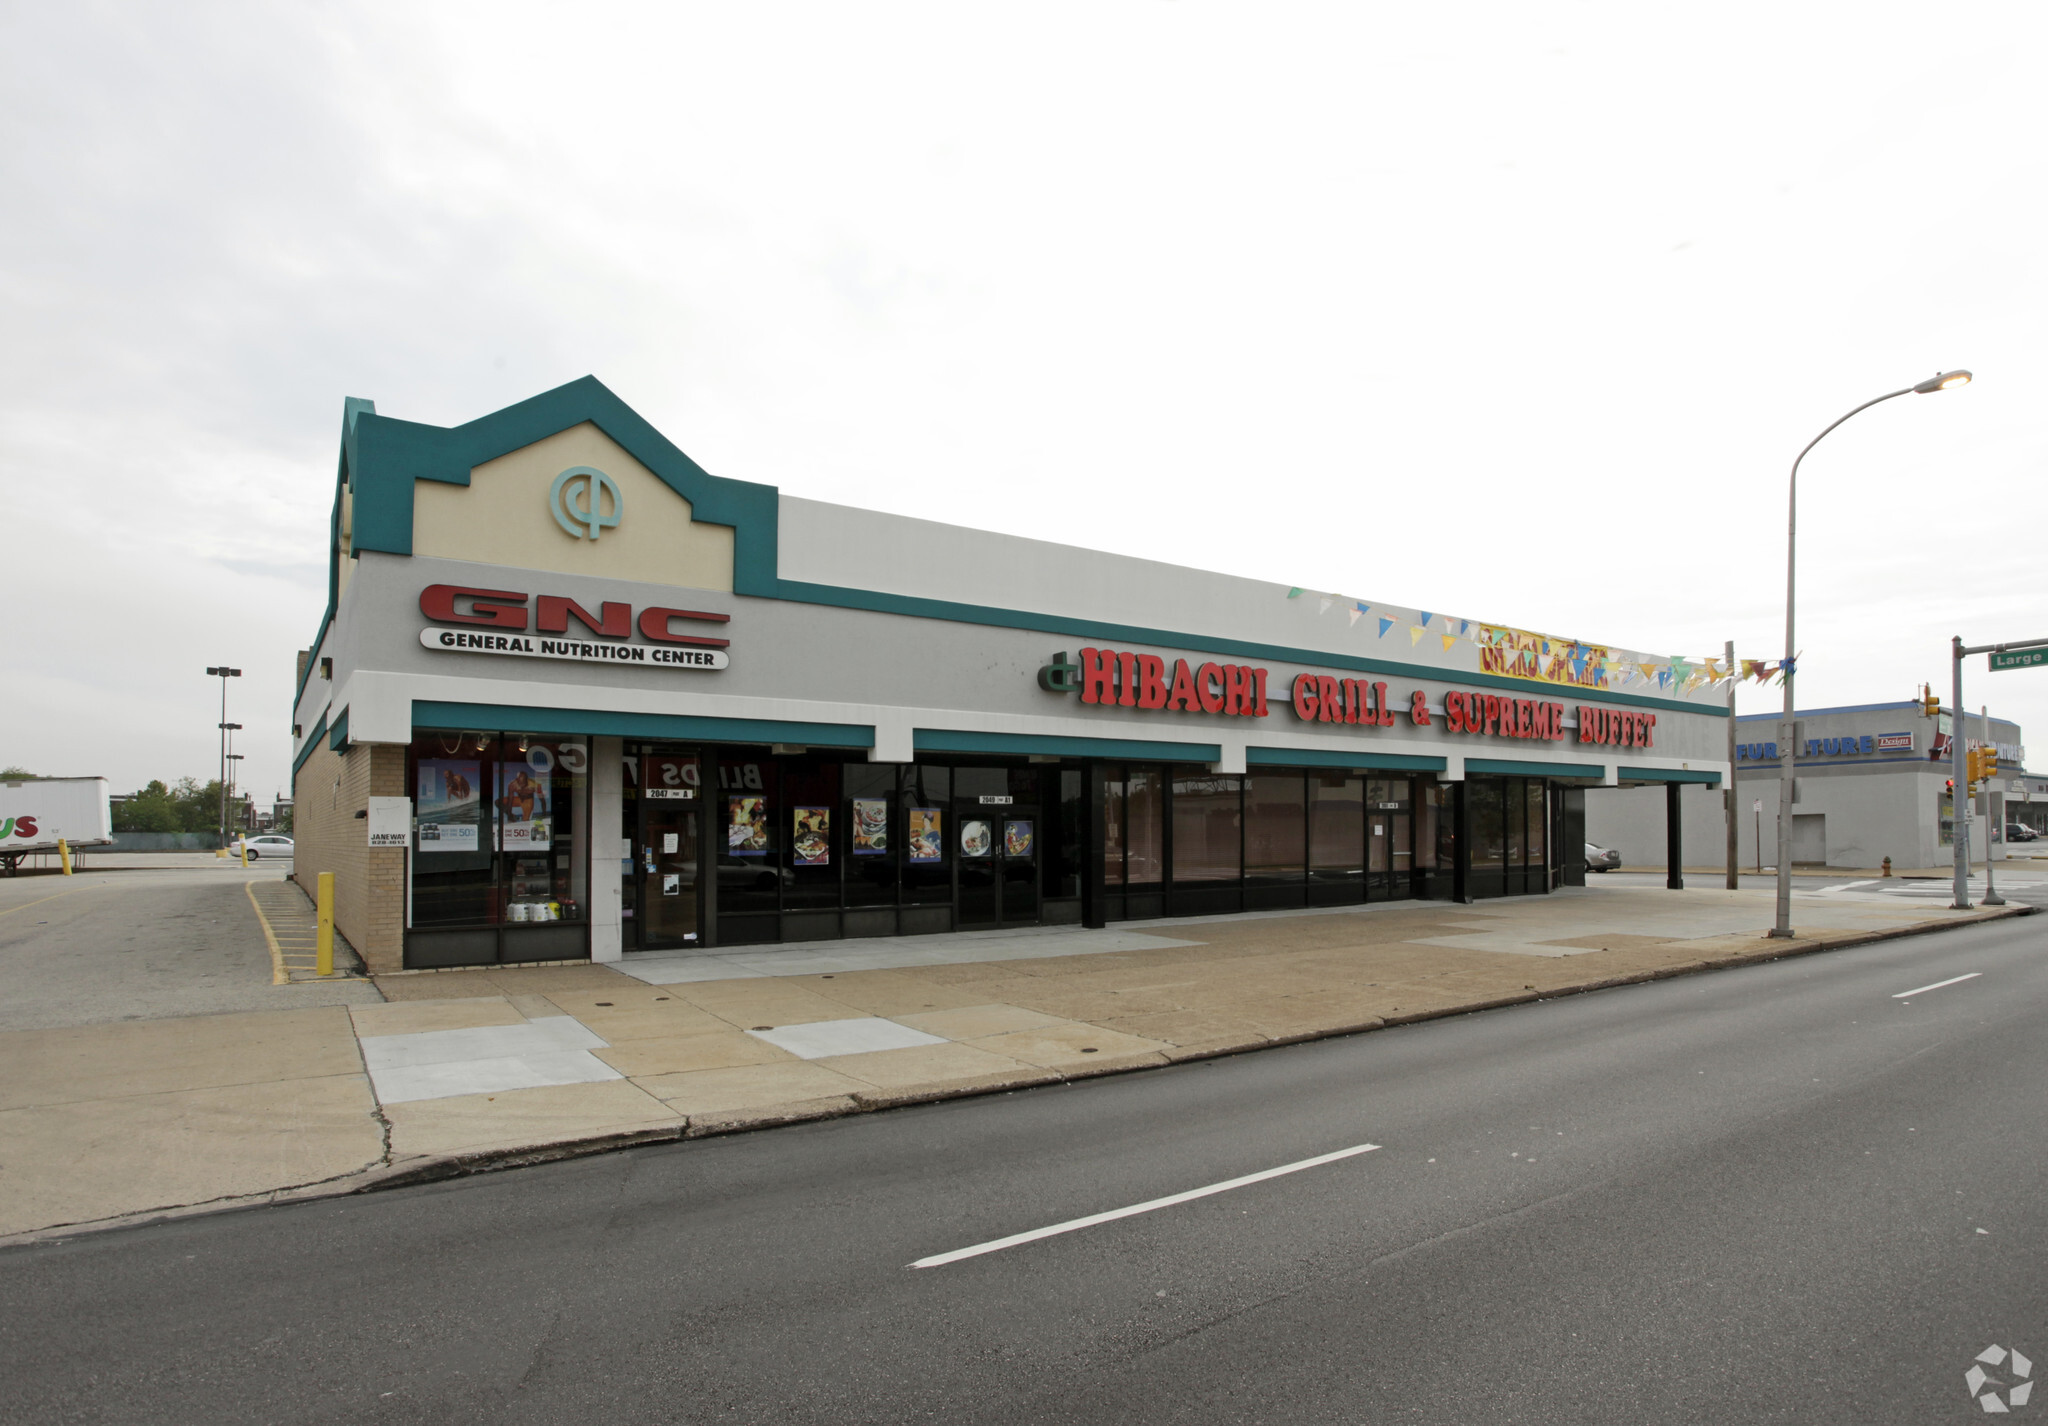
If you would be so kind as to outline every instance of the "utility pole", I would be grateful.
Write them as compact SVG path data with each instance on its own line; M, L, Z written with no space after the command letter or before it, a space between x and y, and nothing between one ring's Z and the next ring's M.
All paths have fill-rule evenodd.
M1736 689L1740 680L1736 677L1735 647L1731 639L1725 643L1726 665L1729 677L1727 747L1729 769L1724 792L1726 855L1726 889L1735 890L1739 887L1739 849L1737 791L1735 772L1737 740L1736 713Z
M1970 909L1967 892L1970 847L1968 811L1967 741L1963 710L1963 660L1965 649L1959 636L1952 636L1953 689L1951 762L1952 766L1951 808L1953 863L1953 892L1952 909Z
M2003 830L1996 812L1990 780L1985 780L1987 842L1986 853L1986 893L1983 899L1983 905L1994 906L2007 904L1996 894L1993 876L1993 840L2002 836ZM1994 749L1988 717L1988 705L1980 705L1981 751ZM1984 761L1980 752L1980 765Z

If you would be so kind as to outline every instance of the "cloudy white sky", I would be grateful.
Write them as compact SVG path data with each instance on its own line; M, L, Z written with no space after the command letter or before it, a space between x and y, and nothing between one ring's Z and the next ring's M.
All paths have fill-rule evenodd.
M229 715L245 724L246 784L262 798L287 785L292 656L315 632L343 396L372 397L385 414L449 425L593 372L710 470L810 496L1048 538L1665 653L1776 655L1782 642L1785 472L1798 448L1848 407L1952 365L1978 372L1968 390L1885 404L1830 436L1802 472L1802 703L1895 701L1948 676L1946 641L2048 636L2036 558L2048 447L2041 228L2048 191L2038 60L2048 12L2031 5L902 5L66 4L0 12L0 302L0 484L9 596L0 762L136 783L215 770L215 662L244 668ZM2048 673L1975 674L1969 693L2048 740Z

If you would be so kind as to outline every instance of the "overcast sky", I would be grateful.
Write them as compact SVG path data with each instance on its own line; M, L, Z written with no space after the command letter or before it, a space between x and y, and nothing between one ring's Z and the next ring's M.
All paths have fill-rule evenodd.
M709 470L803 495L1096 547L1671 655L1782 651L1786 469L1801 446L1850 406L1954 365L1977 371L1969 389L1881 405L1829 437L1802 469L1801 704L1893 702L1948 679L1947 642L2048 636L2034 541L2044 527L2044 136L2039 5L887 5L97 5L70 0L0 14L0 300L5 300L0 448L8 615L0 762L135 784L216 770L216 662L244 668L230 703L257 796L288 788L292 659L317 630L343 397L403 418L450 425L593 372ZM2048 671L1989 678L1975 659L1968 694L2048 741Z

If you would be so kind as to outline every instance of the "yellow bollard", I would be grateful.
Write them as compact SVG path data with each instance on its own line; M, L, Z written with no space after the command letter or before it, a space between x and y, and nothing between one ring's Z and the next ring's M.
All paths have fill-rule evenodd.
M68 876L73 875L73 868L71 856L66 839L60 836L57 843L63 875Z
M330 872L320 872L317 879L316 911L317 921L316 960L316 975L329 978L333 973L334 893L334 875Z
M240 841L240 857L241 865L245 870L248 866L248 844L246 836Z

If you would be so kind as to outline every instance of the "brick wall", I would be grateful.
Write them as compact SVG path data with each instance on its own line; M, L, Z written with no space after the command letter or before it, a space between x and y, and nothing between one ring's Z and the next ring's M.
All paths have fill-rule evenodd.
M294 777L295 817L295 877L310 897L316 893L318 873L334 873L336 926L374 974L403 968L404 850L368 847L367 821L357 815L366 811L369 796L405 796L405 748L394 746L356 744L337 754L323 741Z

